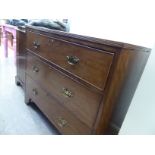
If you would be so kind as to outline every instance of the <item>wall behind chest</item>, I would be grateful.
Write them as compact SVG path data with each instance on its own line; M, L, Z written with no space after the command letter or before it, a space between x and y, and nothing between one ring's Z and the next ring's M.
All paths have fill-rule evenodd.
M149 58L148 62L146 66L140 82L137 89L125 119L119 134L155 134L155 120L154 122L155 115L154 111L155 107L154 103L155 99L155 86L154 82L155 76L154 70L155 66L155 45L154 47Z

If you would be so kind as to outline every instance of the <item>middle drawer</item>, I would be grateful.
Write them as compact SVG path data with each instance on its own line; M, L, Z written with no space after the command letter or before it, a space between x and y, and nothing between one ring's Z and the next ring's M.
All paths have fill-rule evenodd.
M90 127L92 127L96 117L100 102L102 98L102 95L89 90L85 87L74 81L68 77L60 73L56 70L52 68L47 64L38 59L34 56L29 53L28 52L27 59L27 74L29 74L32 78L36 80L54 97L62 104L66 107L78 118Z

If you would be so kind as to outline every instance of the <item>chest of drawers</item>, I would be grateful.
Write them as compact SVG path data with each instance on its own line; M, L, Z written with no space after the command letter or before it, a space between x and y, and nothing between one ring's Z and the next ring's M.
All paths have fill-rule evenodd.
M63 134L117 134L120 128L135 91L140 78L150 53L150 49L138 46L117 42L100 39L73 34L29 26L26 29L26 50L25 57L26 61L25 76L25 103L34 102L57 129Z

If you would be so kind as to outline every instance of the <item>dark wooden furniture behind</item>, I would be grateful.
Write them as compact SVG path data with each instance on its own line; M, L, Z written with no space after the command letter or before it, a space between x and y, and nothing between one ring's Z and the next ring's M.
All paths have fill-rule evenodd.
M131 101L150 53L150 49L129 44L82 36L43 28L28 26L26 29L26 37L24 32L19 32L17 36L18 51L17 60L17 72L16 81L24 85L25 91L25 102L28 103L34 102L51 122L53 123L60 133L65 134L118 134L126 113Z
M25 75L26 55L25 46L26 48L25 44L26 46L26 34L25 30L23 30L17 29L16 32L16 37L17 37L16 41L17 39L16 44L17 48L16 49L16 62L17 70L17 74L15 78L16 84L19 85L21 85L25 90Z

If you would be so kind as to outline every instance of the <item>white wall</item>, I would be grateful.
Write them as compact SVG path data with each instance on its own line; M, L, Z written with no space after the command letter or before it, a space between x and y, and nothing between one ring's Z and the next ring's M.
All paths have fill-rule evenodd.
M133 99L130 107L128 111L120 132L120 134L155 134L155 45L154 47L149 58L148 62L146 66L139 84Z
M149 0L141 0L143 1L135 0L101 0L83 1L79 0L79 2L74 4L74 5L78 8L71 11L73 11L69 17L70 17L71 25L71 32L91 36L107 39L125 42L144 46L151 47L153 46L155 33L155 22L153 22L155 11L153 1Z
M23 8L23 3L17 3L18 5L17 9L12 7L16 0L13 1L9 1L9 11L6 11L6 7L1 7L0 12L0 18L4 19L19 18L44 19L54 19L59 18L57 19L69 18L71 23L71 32L90 36L119 41L145 46L152 47L154 40L153 36L155 36L155 22L153 22L154 18L155 11L154 6L154 0L74 0L64 0L66 1L59 0L55 0L37 1L37 9L34 9L34 6L36 6L36 1L31 1L31 6L29 3L25 3ZM3 1L4 6L8 4L7 0Z

